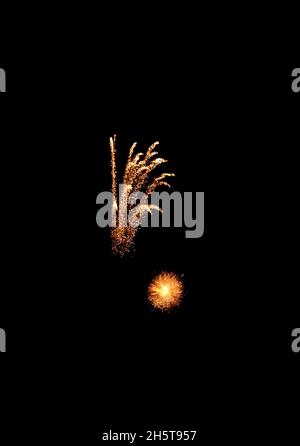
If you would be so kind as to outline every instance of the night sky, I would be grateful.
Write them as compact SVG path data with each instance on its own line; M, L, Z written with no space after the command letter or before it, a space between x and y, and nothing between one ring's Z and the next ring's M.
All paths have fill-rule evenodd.
M220 47L218 52L202 51L200 59L190 47L184 49L164 47L158 52L112 50L98 57L93 53L85 66L80 90L69 63L62 58L59 71L54 77L48 63L26 63L32 70L20 78L22 62L1 61L9 76L7 95L1 99L1 124L2 170L10 173L4 181L4 197L9 210L2 218L9 234L10 245L4 262L6 287L1 299L0 327L6 329L10 354L30 358L34 361L46 354L56 355L63 367L79 357L87 410L92 436L112 425L117 430L156 426L198 427L205 438L218 438L218 430L230 436L233 423L249 428L250 418L243 413L252 403L256 404L255 426L261 425L265 410L278 422L293 393L299 359L290 350L292 328L299 326L296 257L299 241L297 212L299 97L291 92L290 74L298 62L282 57L225 54ZM112 254L109 229L92 228L92 196L111 189L109 137L117 134L117 160L119 171L123 171L129 148L135 140L143 151L156 140L160 141L160 154L170 162L160 169L175 172L172 191L205 191L205 235L199 239L186 239L183 228L145 228L137 233L135 254L120 259ZM154 311L147 301L147 287L155 273L170 271L184 276L185 294L181 305L168 313ZM279 394L285 401L279 405L276 399Z

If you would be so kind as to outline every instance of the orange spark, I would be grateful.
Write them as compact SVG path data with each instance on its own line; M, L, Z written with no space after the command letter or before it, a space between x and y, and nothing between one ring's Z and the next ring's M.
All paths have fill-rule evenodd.
M124 172L123 180L123 184L127 186L124 190L118 205L117 200L117 180L116 157L116 134L110 139L111 159L112 191L113 195L113 207L117 214L117 216L114 220L115 225L112 229L111 233L112 241L112 248L113 252L122 256L134 250L134 240L142 219L147 213L151 214L153 210L162 211L159 207L152 204L139 206L135 215L135 226L127 226L123 224L122 217L120 210L126 208L130 211L130 207L127 203L129 194L137 192L143 192L148 196L160 186L171 187L166 178L174 177L174 173L163 173L158 176L153 175L153 171L162 164L167 163L167 160L157 157L158 152L154 150L159 145L159 141L152 144L145 153L141 152L137 154L134 153L137 143L135 143L131 146Z
M183 285L182 281L179 276L173 273L163 272L153 279L149 285L148 290L148 299L154 308L162 310L169 310L174 307L179 305L183 295Z

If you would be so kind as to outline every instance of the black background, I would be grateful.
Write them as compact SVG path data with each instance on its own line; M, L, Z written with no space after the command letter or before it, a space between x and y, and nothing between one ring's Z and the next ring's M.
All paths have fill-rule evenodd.
M1 130L3 198L8 210L3 216L4 274L5 293L1 301L0 327L6 328L9 354L37 360L45 355L57 355L63 372L80 356L76 392L84 393L89 421L88 434L95 438L105 429L136 430L155 425L161 429L189 427L198 429L203 438L238 438L237 424L254 435L263 426L267 437L274 422L279 423L278 434L287 430L282 420L286 407L295 402L299 357L291 352L291 331L300 324L297 310L296 257L299 240L296 199L299 97L291 91L291 71L300 63L278 53L274 56L262 48L260 53L213 51L155 43L142 49L118 43L107 53L92 53L85 64L74 65L62 58L55 69L51 61L0 61L8 76L7 93L1 96ZM155 140L160 140L160 154L170 160L169 171L175 171L174 189L181 191L205 191L205 234L200 240L187 240L182 229L143 229L137 236L135 256L120 260L111 254L109 229L92 228L92 196L110 188L110 157L108 140L116 132L118 139L118 164L122 170L130 144L136 140L144 150ZM146 288L153 275L163 269L184 274L185 294L181 307L167 314L152 311L146 300Z
M164 64L144 77L146 68L139 70L139 75L122 86L123 71L118 64L116 79L99 137L95 139L96 167L96 193L110 188L108 136L115 133L119 136L119 163L124 164L129 145L136 140L146 147L154 140L160 140L162 154L171 160L170 167L176 172L175 189L182 191L206 191L205 210L205 236L198 240L187 240L180 229L145 230L137 235L136 253L133 259L116 259L111 255L109 232L96 227L96 268L95 277L99 277L94 327L102 314L97 337L108 338L106 356L109 360L109 370L120 384L111 386L106 395L111 402L110 410L106 411L104 426L125 425L141 422L146 425L152 422L159 425L188 423L200 426L204 435L211 436L216 423L228 434L235 430L228 419L249 427L249 418L244 412L250 403L255 405L255 426L265 425L267 431L266 413L279 423L282 415L282 396L288 406L295 391L297 357L290 349L291 329L298 324L297 301L292 285L293 263L288 253L297 236L292 228L296 219L292 199L296 177L293 164L298 122L297 97L291 92L290 83L291 64L256 58L244 66L243 60L229 62L220 73L209 59L204 67L195 64L188 72L177 70L178 63ZM186 294L181 307L169 314L161 314L151 311L146 300L146 287L153 274L161 270L169 270L184 274ZM125 379L120 381L118 370L121 357ZM288 219L290 231L285 229ZM116 397L110 399L116 388Z

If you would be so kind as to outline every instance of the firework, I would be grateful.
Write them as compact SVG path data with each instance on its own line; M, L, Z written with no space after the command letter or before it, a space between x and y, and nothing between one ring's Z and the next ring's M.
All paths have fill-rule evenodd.
M148 287L148 299L154 308L164 311L165 310L169 310L179 305L183 295L183 283L179 276L173 273L162 272L162 273L156 276L151 282Z
M158 206L146 204L140 204L136 209L134 213L134 225L127 226L127 217L128 213L132 208L128 203L129 194L142 192L148 196L159 187L164 186L171 187L166 178L176 176L171 173L163 173L156 177L152 173L158 166L168 161L157 156L158 152L155 150L160 142L156 142L149 147L146 153L142 152L135 154L137 143L135 143L131 146L124 172L122 184L126 186L122 190L118 208L117 195L117 180L116 157L116 134L110 140L113 203L113 227L111 232L113 252L122 256L133 250L134 246L134 240L141 221L147 213L151 214L153 210L163 212Z

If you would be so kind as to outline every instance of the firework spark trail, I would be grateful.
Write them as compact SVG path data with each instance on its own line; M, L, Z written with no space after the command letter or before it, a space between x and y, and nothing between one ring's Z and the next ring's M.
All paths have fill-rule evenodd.
M158 153L155 149L160 142L156 142L150 146L145 154L142 152L135 154L136 142L131 146L124 172L123 183L126 187L124 188L120 198L119 209L117 203L117 181L116 158L116 134L110 139L111 157L112 183L112 191L114 199L113 206L116 213L112 215L118 214L118 219L113 219L114 225L115 226L112 230L112 244L113 252L122 256L132 250L134 246L134 239L139 226L142 219L147 213L151 214L153 210L162 211L158 206L147 204L141 204L134 210L133 226L127 226L127 213L130 209L128 202L129 194L134 193L143 192L148 196L157 188L163 186L170 187L170 185L164 178L176 176L171 173L164 173L152 180L150 175L158 166L167 162L167 160L157 157Z
M111 159L111 163L112 183L112 191L115 204L117 201L117 190L116 178L117 174L116 169L116 135L114 135L114 136L110 138Z
M152 306L156 309L163 310L161 311L169 310L179 305L181 301L183 294L184 286L183 288L183 283L179 276L173 273L163 272L153 279L149 285L148 290L148 299Z

